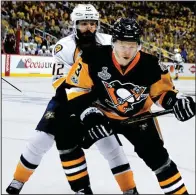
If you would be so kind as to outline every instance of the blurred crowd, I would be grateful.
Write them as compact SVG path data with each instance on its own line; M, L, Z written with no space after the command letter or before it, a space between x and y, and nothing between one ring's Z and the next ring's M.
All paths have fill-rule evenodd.
M195 63L195 23L196 17L194 12L195 8L194 2L170 2L126 1L111 1L101 2L91 1L89 3L93 4L100 13L101 23L101 32L110 33L110 26L120 17L127 17L132 16L136 17L143 29L143 34L142 38L143 42L143 50L146 52L164 57L164 61L170 61L171 58L170 53L174 53L174 49L176 48L180 49L181 54L185 62ZM19 53L21 54L44 55L51 55L51 51L57 40L68 35L73 31L70 19L70 14L73 8L79 3L88 3L88 2L77 2L64 1L60 2L40 1L39 2L33 1L6 1L1 2L2 20L1 34L2 40L2 53L16 53L16 38L19 25L20 27L19 40L20 38Z

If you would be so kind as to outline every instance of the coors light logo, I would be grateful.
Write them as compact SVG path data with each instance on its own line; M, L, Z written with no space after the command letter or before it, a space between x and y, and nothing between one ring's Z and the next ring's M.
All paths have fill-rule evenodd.
M18 64L17 67L18 68L32 68L30 69L38 68L42 68L40 69L45 68L52 68L53 63L51 62L42 62L35 60L34 60L30 58L25 58L27 59L21 59Z

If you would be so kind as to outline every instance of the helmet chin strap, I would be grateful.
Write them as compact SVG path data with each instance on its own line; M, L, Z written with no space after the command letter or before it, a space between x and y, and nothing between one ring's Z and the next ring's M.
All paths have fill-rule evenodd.
M141 50L142 45L140 45L142 44L138 45L137 52Z

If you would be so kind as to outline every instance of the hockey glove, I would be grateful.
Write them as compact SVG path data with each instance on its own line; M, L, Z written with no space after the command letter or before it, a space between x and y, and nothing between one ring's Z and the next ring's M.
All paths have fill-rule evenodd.
M185 121L188 120L194 116L195 116L195 102L194 102L192 97L185 97L178 99L174 105L173 107L174 113L176 118L181 121Z
M113 132L106 117L102 112L95 107L89 107L91 108L87 108L81 115L80 118L85 127L86 131L87 131L84 140L84 145L89 146L84 148L87 148L89 147L97 141L105 137L106 137L110 136Z
M188 120L194 116L195 116L196 109L195 108L195 103L192 97L182 96L172 91L168 91L163 100L162 106L166 109L173 109L174 113L176 118L181 121L185 121Z

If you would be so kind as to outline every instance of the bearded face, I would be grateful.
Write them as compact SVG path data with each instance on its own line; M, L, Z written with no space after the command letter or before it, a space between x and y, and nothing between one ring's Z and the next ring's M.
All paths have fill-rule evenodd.
M83 21L78 21L78 24L76 25L77 29L76 27L77 33L77 44L80 48L81 49L91 46L94 46L96 44L95 35L97 28L97 21L93 20L81 20Z

